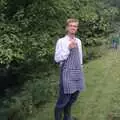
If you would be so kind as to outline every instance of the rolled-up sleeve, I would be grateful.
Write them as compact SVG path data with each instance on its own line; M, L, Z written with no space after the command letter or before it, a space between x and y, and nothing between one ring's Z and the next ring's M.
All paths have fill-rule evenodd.
M70 53L68 46L68 45L67 41L62 40L64 39L59 39L56 44L55 53L54 60L58 63L63 61L67 59Z

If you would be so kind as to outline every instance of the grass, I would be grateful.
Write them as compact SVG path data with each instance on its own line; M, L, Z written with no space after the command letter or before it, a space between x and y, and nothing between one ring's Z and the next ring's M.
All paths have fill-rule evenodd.
M120 113L120 51L117 51L111 50L109 53L99 59L92 61L85 65L84 70L86 81L85 80L86 86L86 87L85 91L81 93L77 101L74 105L72 110L73 115L78 117L79 119L80 120L112 120L112 116ZM54 115L53 110L54 112L54 106L57 98L54 98L56 99L50 101L50 103L48 103L39 109L38 113L37 113L33 116L32 116L27 120L54 120Z

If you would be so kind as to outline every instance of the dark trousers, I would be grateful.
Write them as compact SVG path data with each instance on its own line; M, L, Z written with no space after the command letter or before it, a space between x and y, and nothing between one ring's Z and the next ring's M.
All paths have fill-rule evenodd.
M59 95L55 108L55 120L62 120L62 113L64 113L64 116L63 120L71 120L71 107L72 105L76 100L79 94L79 91L77 91L71 94L64 94L63 88L60 84L60 90Z

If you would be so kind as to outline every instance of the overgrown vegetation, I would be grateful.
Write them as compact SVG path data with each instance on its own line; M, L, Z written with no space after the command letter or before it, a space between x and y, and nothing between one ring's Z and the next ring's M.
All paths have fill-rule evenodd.
M119 0L114 1L112 0L108 2L108 0L73 0L69 1L69 0L64 1L64 0L59 1L51 0L14 0L12 2L9 0L2 0L0 3L0 71L1 85L0 83L1 93L2 97L1 104L4 106L0 108L5 110L9 113L7 117L11 120L24 120L28 116L32 114L36 110L38 106L44 103L49 102L50 99L56 95L57 78L56 67L53 60L55 44L58 38L63 36L65 32L65 22L67 18L72 17L78 18L80 21L80 26L78 34L82 41L84 50L84 61L88 61L89 59L93 59L99 57L103 54L102 46L106 41L109 34L114 31L112 24L115 20L119 21L120 16L118 15L120 10L118 4Z

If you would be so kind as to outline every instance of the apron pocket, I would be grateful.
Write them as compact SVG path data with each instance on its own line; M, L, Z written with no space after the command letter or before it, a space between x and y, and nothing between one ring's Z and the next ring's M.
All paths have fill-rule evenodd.
M75 68L75 70L73 69L69 71L70 80L75 80L76 81L81 79L81 70L80 69L76 70Z

